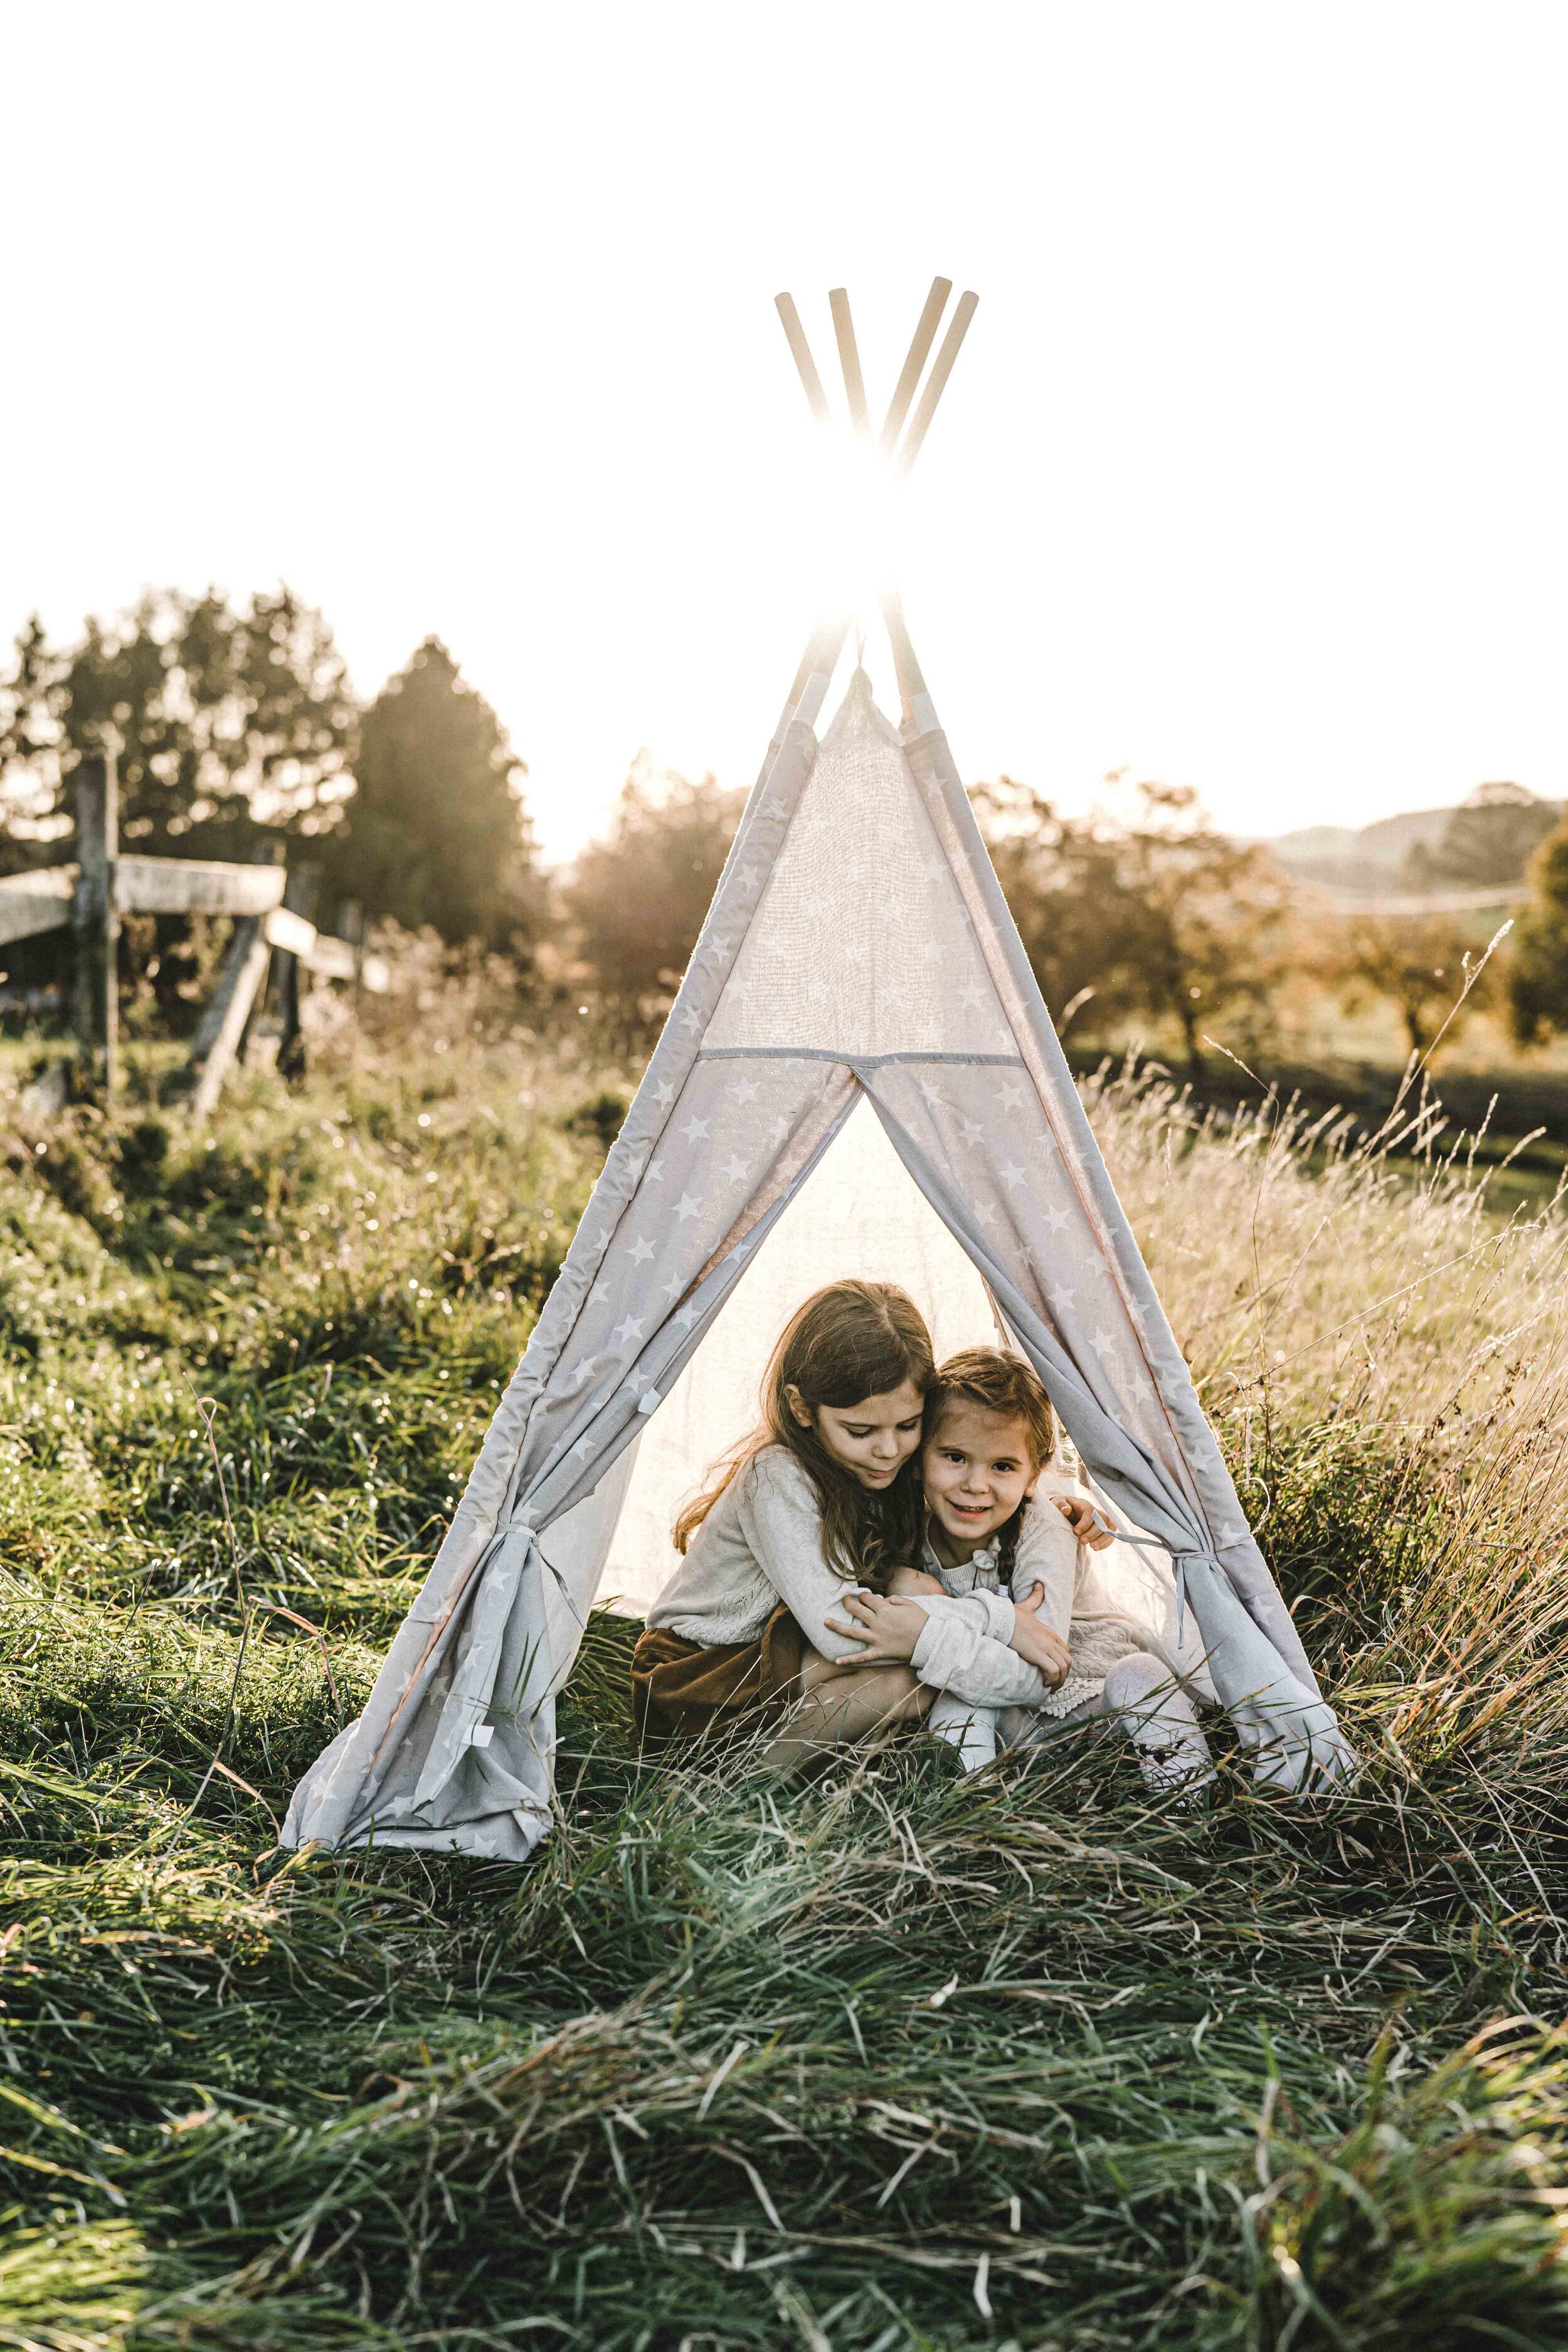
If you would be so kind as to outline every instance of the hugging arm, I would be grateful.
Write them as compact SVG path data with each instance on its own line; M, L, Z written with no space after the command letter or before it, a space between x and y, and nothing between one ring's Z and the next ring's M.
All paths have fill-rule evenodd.
M823 1559L820 1510L807 1474L795 1463L759 1462L741 1511L742 1528L756 1559L813 1649L830 1662L853 1664L863 1658L862 1643L829 1623L855 1590Z
M1028 1607L1016 1609L1007 1597L979 1592L961 1597L943 1595L934 1580L904 1573L891 1596L847 1595L836 1622L841 1626L861 1628L861 1659L868 1665L907 1660L921 1684L931 1689L945 1690L972 1706L1037 1706L1068 1667L1066 1649L1047 1632L1034 1641L1034 1615ZM1009 1643L1016 1640L1029 1650L1028 1656ZM1005 1639L984 1630L994 1623Z

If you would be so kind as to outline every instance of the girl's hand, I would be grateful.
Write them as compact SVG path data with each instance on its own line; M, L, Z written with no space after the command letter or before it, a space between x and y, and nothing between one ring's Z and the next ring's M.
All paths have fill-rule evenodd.
M937 1578L922 1570L903 1567L896 1571L890 1589L893 1597L905 1597L927 1595L944 1598L944 1588Z
M1025 1601L1014 1604L1015 1624L1010 1647L1040 1673L1048 1688L1056 1689L1065 1681L1072 1664L1069 1647L1049 1625L1041 1622L1038 1613L1045 1597L1045 1586L1037 1582Z
M854 1622L847 1624L832 1616L824 1620L828 1629L863 1644L858 1655L841 1662L852 1666L909 1663L927 1621L927 1611L912 1597L886 1598L868 1591L849 1594L842 1606Z
M1094 1504L1086 1497L1052 1495L1049 1498L1068 1520L1079 1540L1095 1550L1106 1549L1116 1540L1115 1532L1101 1517Z

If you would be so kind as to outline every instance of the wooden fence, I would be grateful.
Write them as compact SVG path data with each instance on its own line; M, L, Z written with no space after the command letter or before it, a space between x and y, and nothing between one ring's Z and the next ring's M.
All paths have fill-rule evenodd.
M314 880L308 867L290 878L281 863L243 864L121 853L119 843L117 776L113 756L83 761L75 776L79 862L0 878L0 945L69 927L78 947L73 1015L82 1062L110 1100L118 1081L118 975L121 917L126 913L226 915L234 919L234 931L215 990L193 1040L189 1068L193 1116L203 1117L216 1101L263 992L271 958L279 955L283 1025L279 1061L286 1068L300 1050L300 971L375 990L386 986L385 966L363 952L357 910L351 910L351 939L329 936L310 920Z

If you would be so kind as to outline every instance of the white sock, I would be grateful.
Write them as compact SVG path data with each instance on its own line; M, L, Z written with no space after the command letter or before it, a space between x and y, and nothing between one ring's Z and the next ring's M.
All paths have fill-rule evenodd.
M927 1730L958 1748L963 1770L972 1772L994 1760L997 1753L996 1710L960 1700L948 1691L938 1692L926 1719Z

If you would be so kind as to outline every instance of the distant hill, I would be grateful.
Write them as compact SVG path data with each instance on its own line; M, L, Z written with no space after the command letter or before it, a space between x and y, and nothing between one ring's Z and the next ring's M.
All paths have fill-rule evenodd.
M1549 801L1511 783L1487 783L1457 806L1401 813L1357 828L1319 824L1265 838L1261 843L1292 876L1341 896L1368 898L1400 891L1467 891L1521 883L1533 848L1568 811L1568 803Z

